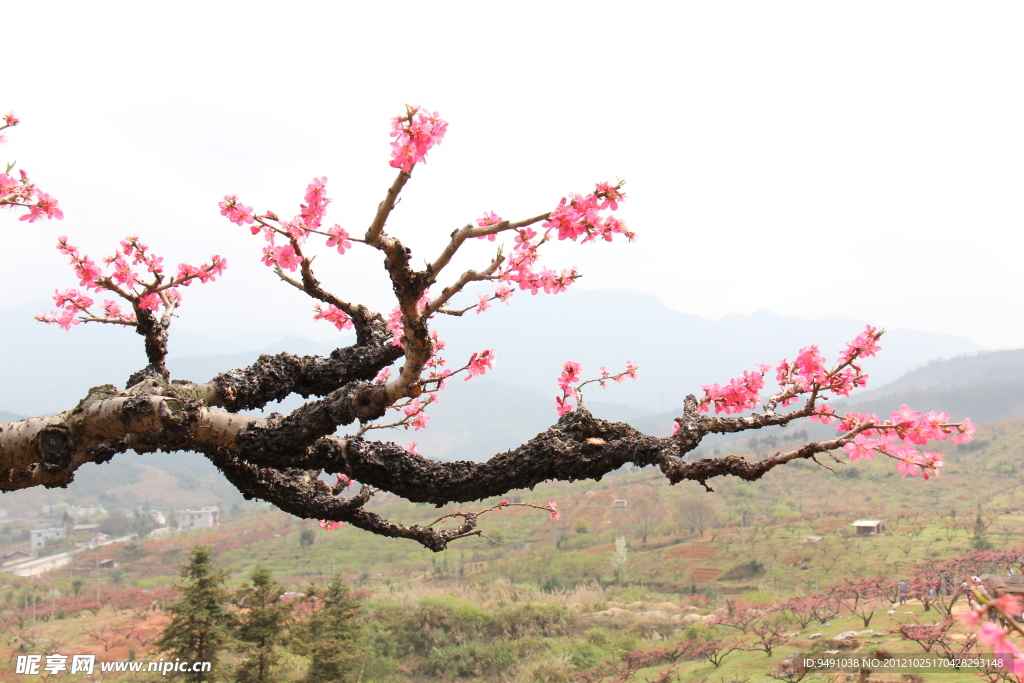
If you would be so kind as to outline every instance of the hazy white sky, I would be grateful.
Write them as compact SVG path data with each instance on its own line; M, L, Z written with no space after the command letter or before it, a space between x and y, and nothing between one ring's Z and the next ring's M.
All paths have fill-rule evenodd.
M580 267L586 288L630 287L655 294L673 309L712 318L762 309L808 318L837 314L888 326L959 334L988 347L1024 347L1024 324L1020 315L1024 122L1024 6L1016 2L749 2L611 3L588 2L445 3L73 2L27 3L3 11L2 43L7 66L0 106L23 119L0 152L61 201L66 220L27 225L8 212L0 213L0 309L36 302L77 281L52 246L60 233L98 259L126 234L138 234L171 264L223 254L230 264L223 282L188 289L177 327L221 336L274 328L322 338L331 328L309 320L311 304L279 283L258 260L262 241L218 215L217 201L232 192L256 208L294 216L308 181L326 175L333 204L328 218L354 232L364 228L390 182L388 122L407 102L423 104L451 122L447 138L416 171L389 229L413 247L416 259L432 257L450 231L491 210L511 219L551 210L566 192L591 190L594 181L625 179L629 200L620 214L640 236L639 243L552 249L548 265ZM392 307L380 265L355 254L319 258L320 275L343 294L386 310ZM484 262L492 245L481 242L460 266Z

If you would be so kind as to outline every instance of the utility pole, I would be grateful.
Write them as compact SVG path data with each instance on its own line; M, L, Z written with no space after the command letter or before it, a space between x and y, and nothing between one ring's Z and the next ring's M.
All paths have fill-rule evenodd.
M741 511L741 542L742 548L745 552L745 511Z

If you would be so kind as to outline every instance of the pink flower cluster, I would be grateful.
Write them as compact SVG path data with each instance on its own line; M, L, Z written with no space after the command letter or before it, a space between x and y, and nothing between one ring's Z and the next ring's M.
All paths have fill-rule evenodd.
M557 520L561 519L561 515L556 502L552 501L548 501L547 508L550 512L549 520Z
M613 186L606 183L599 183L594 192L584 196L578 195L563 198L557 208L549 214L543 226L547 230L538 238L537 232L528 227L519 229L515 241L512 254L497 278L504 283L517 284L520 289L536 294L540 291L557 294L565 290L579 275L574 269L558 272L545 268L537 270L534 266L538 259L538 248L556 234L559 240L569 239L575 241L582 236L583 243L600 238L610 242L616 234L622 234L631 240L636 237L618 218L602 216L600 212L606 210L616 210L625 195L621 191L621 184ZM478 221L478 225L489 225L497 216L491 213Z
M1013 624L1013 620L1020 615L1024 607L1020 598L1011 594L1005 594L997 599L981 597L982 603L975 609L960 615L961 622L977 630L979 642L997 654L1009 657L1004 666L1009 672L1024 673L1024 653L1018 645L1009 639L1010 631L997 625L995 618L1001 618L1006 624ZM1015 631L1021 630L1014 624Z
M272 211L255 218L251 208L240 203L236 195L227 195L220 204L221 214L237 225L249 224L253 236L262 232L268 244L263 250L262 262L269 267L278 267L290 271L296 270L303 261L299 249L311 233L325 234L329 237L328 246L337 248L342 254L351 247L348 233L336 225L325 233L319 232L327 207L331 201L326 195L326 177L316 178L307 186L304 201L300 206L300 213L291 221L281 221ZM277 245L274 236L282 236L288 241L285 245ZM268 221L277 222L277 226L271 225Z
M226 260L217 255L212 256L210 262L197 267L187 264L179 264L176 276L165 280L163 258L155 256L137 237L130 236L121 241L120 249L103 260L107 274L90 258L68 243L66 235L58 238L57 249L69 258L81 286L87 290L112 292L131 304L135 312L125 312L114 301L104 300L102 315L88 310L95 303L88 297L71 290L58 291L54 299L60 311L43 312L35 317L38 321L57 324L65 330L81 322L103 322L130 325L137 325L137 312L141 310L159 311L162 306L176 306L180 301L179 286L189 286L194 279L203 283L215 280L226 269ZM151 277L146 280L140 274L140 265Z
M716 414L722 412L729 414L755 409L760 397L760 393L764 386L764 369L761 373L745 371L741 377L732 379L727 385L723 387L716 384L700 386L701 390L705 392L706 396L700 407L702 412L707 410L708 403L713 402Z
M430 418L425 415L423 411L426 405L433 401L431 395L425 403L421 403L420 399L416 398L411 401L403 408L403 412L409 417L408 426L412 426L416 430L425 429L427 426L427 422Z
M885 455L897 461L896 466L902 477L920 475L925 479L938 475L939 469L943 464L942 454L930 451L918 451L915 446L927 445L931 440L942 441L952 436L952 444L969 443L975 430L969 418L958 424L949 424L949 414L942 412L930 412L923 414L919 411L914 411L904 404L885 421L870 413L851 412L841 418L837 428L840 433L861 429L852 440L844 445L852 461L863 459L873 460L876 453ZM837 418L826 415L819 420L826 424Z
M327 304L324 308L319 305L314 307L314 320L326 320L334 324L338 330L352 329L353 325L351 318L341 309L331 304Z
M830 392L839 396L847 396L854 387L865 386L868 376L863 373L857 361L861 358L874 356L880 348L876 343L882 333L869 325L859 336L848 344L835 369L828 372L824 358L815 344L801 349L793 363L783 358L776 368L776 378L781 391L771 398L784 406L795 402L800 394L812 392ZM707 412L713 403L716 413L732 414L755 409L760 401L764 383L764 376L773 366L757 365L757 372L745 371L742 376L732 379L725 387L715 384L700 386L705 394L699 405L700 412Z
M810 419L827 425L837 421L840 434L854 433L844 446L851 460L873 459L876 454L882 454L897 461L897 468L903 477L921 475L925 480L938 473L943 463L941 454L930 451L919 451L915 446L927 445L931 440L944 440L952 436L952 443L967 443L975 429L968 418L959 424L951 424L947 413L931 412L924 415L904 405L885 422L873 414L853 412L838 417L831 405L814 405ZM783 359L776 368L776 377L781 390L769 399L773 404L790 405L802 394L810 394L812 400L829 398L824 393L847 397L853 388L864 386L868 378L859 365L859 358L874 356L880 349L877 342L882 333L869 325L860 335L848 344L835 368L828 371L825 360L816 346L802 348L792 364ZM763 377L773 367L761 364L756 372L744 372L742 377L733 379L725 387L715 384L702 386L705 395L699 404L699 410L706 413L713 403L716 413L732 414L755 409L760 401L764 384Z
M426 155L433 146L440 143L445 135L448 123L438 117L437 112L425 112L419 107L406 105L406 115L393 118L391 136L396 139L392 142L392 158L390 165L406 173L410 173L414 164L424 162Z
M329 237L327 244L328 247L336 247L340 255L344 255L347 249L351 249L352 245L349 233L336 224L336 225L327 230Z
M27 208L30 212L20 217L20 221L27 221L31 223L41 219L63 219L64 215L58 204L58 200L39 190L30 181L24 170L20 170L17 179L5 173L0 173L0 206L14 207L19 206ZM18 125L19 120L12 112L2 117L4 125L0 127L0 131ZM0 134L0 143L6 142L5 137ZM12 165L7 168L8 173L11 169Z
M542 225L550 232L557 231L559 240L569 239L574 241L582 235L584 243L600 238L610 242L616 234L625 234L630 241L636 236L627 230L622 222L613 217L602 217L599 212L606 209L617 210L619 201L624 200L625 195L621 190L621 183L615 186L599 182L594 192L587 195L575 195L563 198L557 208L549 215L548 220Z
M17 180L6 173L0 173L0 206L21 206L29 209L29 213L21 216L19 220L31 222L41 219L63 219L64 215L58 204L58 200L39 190L29 180L24 170L20 170Z
M564 362L561 374L558 379L558 385L562 392L562 396L556 396L556 410L560 418L577 407L570 401L574 399L579 400L581 395L580 389L587 384L594 382L598 382L602 388L607 388L607 382L613 380L620 383L627 377L635 380L638 379L638 365L631 361L626 361L626 370L620 373L612 374L605 367L600 368L602 374L601 378L588 380L578 384L582 368L580 363L571 360Z
M314 230L320 227L327 205L332 201L325 195L326 176L318 179L314 178L313 182L306 187L305 204L300 205L300 214L298 219L307 230Z
M326 194L327 177L314 178L307 187L299 214L290 221L283 221L274 213L269 211L260 216L254 216L252 207L243 205L236 195L227 195L219 204L221 214L237 225L249 225L253 236L262 233L267 244L262 251L261 261L269 267L276 267L293 272L303 264L302 246L312 233L327 237L326 246L336 249L343 256L352 246L352 238L348 232L336 224L325 231L321 230L327 207L332 201ZM352 328L352 322L345 313L332 305L314 307L314 320L327 320L341 330ZM277 244L277 237L283 237L287 243ZM395 341L400 344L400 334Z
M492 350L486 350L472 354L467 367L467 377L462 381L468 381L474 377L481 376L491 369L495 361L495 357Z
M227 217L229 221L241 226L245 224L251 224L255 221L252 212L252 207L248 207L238 203L237 195L227 195L219 205L221 211L221 215ZM260 230L254 229L253 234L255 234Z

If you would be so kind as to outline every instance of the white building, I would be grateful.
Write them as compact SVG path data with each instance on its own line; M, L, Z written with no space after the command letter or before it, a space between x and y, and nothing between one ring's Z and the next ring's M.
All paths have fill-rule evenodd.
M188 531L213 527L219 525L219 508L215 507L208 507L198 510L185 510L176 514L180 530L184 531Z
M102 506L84 507L73 505L68 508L67 512L69 516L77 520L77 519L90 517L102 517L107 515L107 511Z
M855 527L857 536L883 535L885 532L885 520L857 520L850 525Z
M56 539L65 539L67 536L67 530L63 527L50 527L52 528L34 529L30 531L30 547L33 552L45 546L48 541Z

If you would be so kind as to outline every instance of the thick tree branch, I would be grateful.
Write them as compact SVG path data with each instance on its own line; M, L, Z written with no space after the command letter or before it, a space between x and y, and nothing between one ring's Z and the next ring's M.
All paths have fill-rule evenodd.
M294 393L306 398L310 396L324 396L354 381L370 381L382 369L389 366L403 355L403 350L392 344L390 332L378 316L370 326L370 334L365 342L334 350L329 357L309 356L298 357L287 353L261 356L252 366L219 374L212 382L216 397L209 405L217 405L231 411L262 408L269 402L281 400Z

